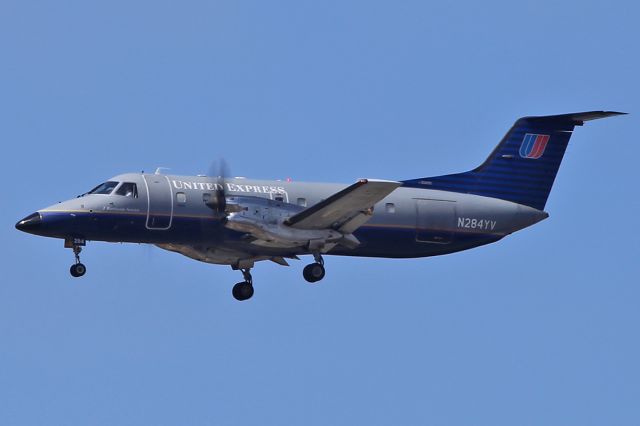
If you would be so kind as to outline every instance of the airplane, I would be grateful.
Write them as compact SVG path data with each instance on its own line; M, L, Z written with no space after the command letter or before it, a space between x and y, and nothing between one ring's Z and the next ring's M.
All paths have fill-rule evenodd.
M80 262L80 254L87 241L146 243L204 262L230 266L243 274L243 280L233 286L232 296L239 301L249 300L255 294L251 270L256 262L269 260L283 266L302 255L312 255L315 261L303 268L303 278L312 284L325 277L324 255L396 258L413 258L449 254L496 242L510 234L540 222L549 216L544 208L573 130L587 121L624 114L611 111L592 111L568 114L519 118L480 167L467 172L399 181L361 178L351 185L258 180L205 175L189 176L166 175L159 169L154 173L129 173L115 176L82 195L37 211L21 220L15 226L18 230L37 235L63 239L65 248L73 249L75 260L69 271L73 277L83 277L87 268Z

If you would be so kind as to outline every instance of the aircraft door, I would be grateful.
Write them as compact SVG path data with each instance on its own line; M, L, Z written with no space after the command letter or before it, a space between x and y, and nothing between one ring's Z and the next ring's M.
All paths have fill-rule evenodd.
M455 201L438 200L420 199L416 199L416 211L417 215L416 232L416 241L427 243L448 244L453 241L457 217L456 216L456 205Z
M171 227L173 212L173 196L168 176L158 175L143 175L147 192L148 207L146 227L153 230L167 230Z

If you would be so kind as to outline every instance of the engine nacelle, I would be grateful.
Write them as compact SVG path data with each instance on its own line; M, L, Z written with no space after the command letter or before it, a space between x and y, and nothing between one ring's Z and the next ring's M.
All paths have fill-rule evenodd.
M254 237L271 245L282 247L292 247L307 246L312 241L321 241L325 243L329 243L337 241L344 237L342 233L332 230L304 230L291 228L283 224L281 220L274 221L270 222L245 216L243 213L231 214L228 218L225 227L236 231L250 234Z

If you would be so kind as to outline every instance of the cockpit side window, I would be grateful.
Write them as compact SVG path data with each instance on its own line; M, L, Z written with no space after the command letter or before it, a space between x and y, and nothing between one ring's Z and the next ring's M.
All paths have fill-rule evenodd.
M116 195L120 195L134 198L138 198L137 184L130 182L124 182L118 189L116 192Z
M110 194L113 190L118 184L118 182L114 181L108 181L106 182L101 184L96 187L87 193L90 194L99 194L106 195Z

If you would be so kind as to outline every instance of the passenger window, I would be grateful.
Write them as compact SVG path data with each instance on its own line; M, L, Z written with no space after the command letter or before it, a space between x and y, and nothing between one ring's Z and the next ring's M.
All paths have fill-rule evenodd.
M306 207L307 205L307 203L306 198L298 198L297 201L297 205L299 206Z
M176 195L176 200L179 205L185 205L186 203L186 194L182 192L177 192Z
M386 212L389 213L395 213L396 209L395 208L395 204L393 203L386 203Z
M113 181L109 181L97 186L88 193L89 194L97 194L106 195L110 194L113 190L118 184L118 182Z
M127 197L138 198L137 185L134 183L128 182L124 182L118 189L116 192L116 195L127 196Z

